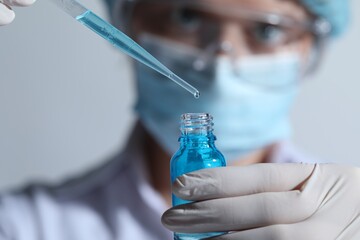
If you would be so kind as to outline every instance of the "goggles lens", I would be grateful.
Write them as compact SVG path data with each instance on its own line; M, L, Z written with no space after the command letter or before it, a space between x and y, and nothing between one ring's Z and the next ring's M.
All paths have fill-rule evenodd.
M219 3L215 4L210 1L205 4L200 1L193 1L189 2L185 0L179 1L154 1L138 0L135 4L134 13L137 18L137 22L143 31L149 32L169 39L178 41L200 49L205 49L214 45L219 44L223 41L222 36L224 30L224 26L230 24L241 37L234 39L242 39L248 50L254 54L259 54L275 52L285 46L297 41L302 35L311 33L311 25L307 19L302 21L290 16L283 16L279 14L275 14L238 6L229 6Z

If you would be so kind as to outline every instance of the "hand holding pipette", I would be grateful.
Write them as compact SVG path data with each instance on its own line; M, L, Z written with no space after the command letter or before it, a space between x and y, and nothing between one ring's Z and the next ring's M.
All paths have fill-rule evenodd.
M35 1L36 0L0 0L0 26L9 24L13 21L15 17L15 13L12 8L14 6L21 6L23 7L32 5Z

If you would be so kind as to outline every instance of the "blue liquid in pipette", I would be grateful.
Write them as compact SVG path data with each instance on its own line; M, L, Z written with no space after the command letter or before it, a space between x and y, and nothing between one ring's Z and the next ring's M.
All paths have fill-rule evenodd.
M92 30L118 48L122 51L139 61L151 68L167 77L172 80L185 89L193 94L195 98L199 98L199 91L173 73L149 53L125 34L120 31L113 26L102 19L89 10L84 13L76 17L78 21Z

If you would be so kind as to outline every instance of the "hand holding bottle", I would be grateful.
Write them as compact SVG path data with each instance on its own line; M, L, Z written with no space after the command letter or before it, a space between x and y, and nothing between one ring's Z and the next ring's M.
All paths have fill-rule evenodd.
M25 7L23 6L28 6L32 5L35 1L36 0L0 0L0 26L9 24L13 21L15 17L15 13L12 8L12 7L16 6L20 6Z
M186 174L176 179L173 186L173 193L183 199L196 202L189 204L177 206L165 212L163 216L163 224L172 231L181 232L209 232L220 231L229 233L219 237L211 238L213 240L271 239L278 240L309 240L338 239L355 240L360 239L360 169L332 164L258 164L245 167L233 167L202 170Z

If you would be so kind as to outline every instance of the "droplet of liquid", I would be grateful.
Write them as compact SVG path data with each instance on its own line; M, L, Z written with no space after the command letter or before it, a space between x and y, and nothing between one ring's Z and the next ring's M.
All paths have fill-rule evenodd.
M197 91L194 93L194 97L197 99L199 99L200 95L200 93L201 92Z

